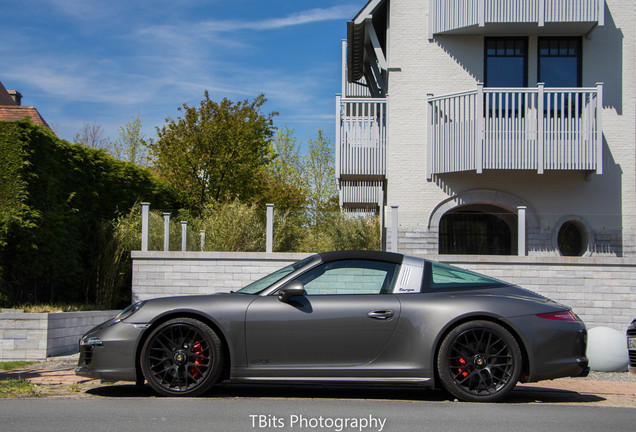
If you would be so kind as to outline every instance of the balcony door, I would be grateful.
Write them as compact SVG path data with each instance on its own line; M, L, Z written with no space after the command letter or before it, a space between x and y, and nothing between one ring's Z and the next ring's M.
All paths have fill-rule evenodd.
M527 87L528 76L527 72L528 44L528 39L525 37L486 37L485 42L484 79L486 87Z
M581 37L540 37L538 41L539 47L538 52L538 82L544 82L546 87L568 88L571 87L581 87L582 81L582 76L581 72L582 60Z

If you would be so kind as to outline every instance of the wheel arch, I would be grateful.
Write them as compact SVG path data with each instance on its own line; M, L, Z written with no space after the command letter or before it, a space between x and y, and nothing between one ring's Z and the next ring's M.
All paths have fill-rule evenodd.
M172 311L160 317L151 323L141 336L137 344L135 352L135 366L138 384L143 378L143 373L141 367L141 352L146 341L152 333L155 328L172 319L179 318L188 318L197 320L207 325L214 331L221 342L224 361L223 368L220 379L222 381L228 379L230 374L232 360L229 340L219 325L209 317L196 311L187 310L183 311Z
M473 321L488 321L500 325L510 333L517 343L521 352L522 360L522 368L519 380L521 382L527 382L530 372L530 359L525 340L521 337L521 333L510 323L498 316L484 313L469 315L459 317L447 324L437 337L431 359L434 369L434 384L436 388L440 380L437 362L437 358L442 344L447 335L455 328L465 323Z

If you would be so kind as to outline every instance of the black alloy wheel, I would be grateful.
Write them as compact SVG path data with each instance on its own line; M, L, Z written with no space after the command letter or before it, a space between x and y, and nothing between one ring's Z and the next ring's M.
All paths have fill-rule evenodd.
M144 376L152 388L161 395L168 396L194 396L202 394L211 388L219 379L222 369L222 354L221 343L215 332L208 326L200 321L188 318L178 318L167 321L153 330L143 347L141 357L141 365Z
M452 330L445 338L440 348L437 360L437 365L440 379L444 388L454 396L463 401L478 402L490 402L498 400L504 397L515 387L520 375L522 362L520 349L514 337L504 327L489 321L472 321L460 325Z

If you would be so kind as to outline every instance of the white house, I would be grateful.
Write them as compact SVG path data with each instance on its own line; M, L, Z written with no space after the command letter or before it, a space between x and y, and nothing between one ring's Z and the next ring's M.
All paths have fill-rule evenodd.
M337 97L337 172L343 209L381 212L388 249L393 243L391 231L396 228L399 252L422 254L482 254L548 256L636 256L636 110L636 6L633 0L370 0L348 24L347 40L343 42L343 72L341 93Z

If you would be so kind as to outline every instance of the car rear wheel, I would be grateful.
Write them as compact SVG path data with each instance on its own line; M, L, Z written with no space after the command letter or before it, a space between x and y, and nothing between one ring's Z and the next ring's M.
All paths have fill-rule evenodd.
M170 396L194 396L202 394L211 388L219 379L222 369L222 355L221 342L215 332L206 324L197 320L188 318L178 318L167 321L154 329L144 344L141 355L141 365L144 376L152 388L161 395Z
M498 400L504 397L515 387L520 375L522 364L521 351L514 337L504 327L489 321L472 321L460 325L453 329L444 339L440 347L437 360L437 365L440 379L443 386L447 391L460 400L474 402L489 402Z

